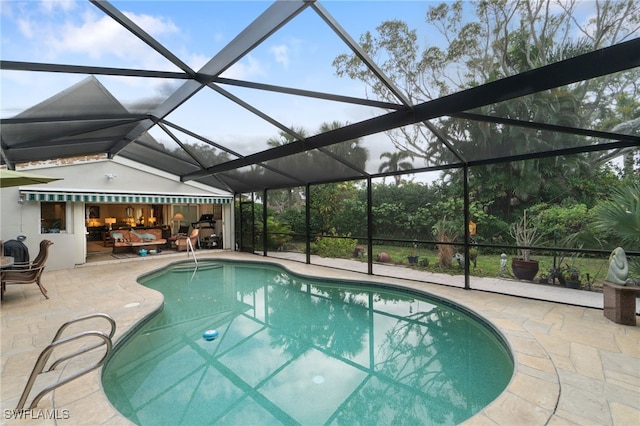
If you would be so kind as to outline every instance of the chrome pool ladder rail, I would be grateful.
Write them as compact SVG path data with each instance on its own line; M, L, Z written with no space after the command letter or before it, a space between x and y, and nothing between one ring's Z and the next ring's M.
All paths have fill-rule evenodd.
M60 363L97 348L106 344L106 349L104 354L101 359L92 365L43 389L33 400L29 408L31 409L35 408L44 395L57 388L78 378L103 365L110 353L113 345L112 338L115 333L116 324L112 317L103 313L96 313L70 320L63 324L58 330L52 341L40 354L29 377L19 401L16 410L22 410L36 380L38 375L42 373L49 358L55 349L71 342L89 337L97 337L102 340L100 343L79 350L73 353L64 356L54 362L46 372L54 370ZM84 331L68 337L60 339L61 334L70 325L74 323L95 318L103 318L107 320L111 329L108 335L101 331Z
M195 250L192 243L190 238L187 238L186 242L187 244L187 258L189 255L189 251L191 251L193 257L194 263L196 266L197 269L198 263L195 252Z

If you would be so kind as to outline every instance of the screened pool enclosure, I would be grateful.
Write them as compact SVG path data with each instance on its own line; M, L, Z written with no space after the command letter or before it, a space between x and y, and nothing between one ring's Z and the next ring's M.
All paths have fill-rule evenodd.
M561 2L559 7L546 2L469 3L287 0L274 2L200 1L124 1L54 2L40 8L18 2L2 3L2 164L12 169L21 164L53 159L94 155L125 158L235 195L235 249L315 263L317 258L344 259L334 265L381 275L388 265L455 275L470 289L472 275L512 277L511 265L499 264L502 252L510 259L527 253L540 260L539 281L552 269L579 266L588 289L607 273L604 264L612 248L622 244L631 260L640 257L638 240L602 226L599 204L616 195L637 194L640 165L640 29L640 6L635 2ZM626 207L630 226L640 226L638 200ZM518 222L536 235L518 235Z

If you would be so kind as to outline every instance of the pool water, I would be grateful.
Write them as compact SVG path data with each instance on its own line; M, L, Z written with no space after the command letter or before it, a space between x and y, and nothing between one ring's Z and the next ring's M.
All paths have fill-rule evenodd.
M502 340L483 322L451 304L404 292L367 285L298 276L274 265L244 262L216 262L204 262L195 270L192 264L178 264L145 278L140 283L164 293L165 307L119 345L103 370L103 387L110 401L124 415L139 425L184 424L262 425L277 424L323 425L328 424L396 425L457 424L477 413L504 390L513 373L513 361ZM203 339L203 332L217 330L219 336L213 340Z

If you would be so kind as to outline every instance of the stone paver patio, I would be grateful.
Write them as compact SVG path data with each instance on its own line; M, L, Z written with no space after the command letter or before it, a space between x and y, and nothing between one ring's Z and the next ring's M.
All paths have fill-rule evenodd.
M236 252L198 252L199 258L217 258L278 263L297 273L371 282L381 282L423 291L461 304L489 320L503 333L514 354L517 369L506 391L479 414L468 420L465 424L530 425L640 425L640 327L618 325L605 318L601 309L542 301L481 291L468 291L452 286L431 284L403 279L376 276L273 258L264 258ZM1 310L1 398L4 424L66 424L123 425L131 423L113 409L102 390L99 369L54 391L43 399L27 419L15 420L12 413L40 351L48 345L59 326L73 317L104 311L117 321L116 341L129 329L163 304L161 294L136 284L136 277L186 257L182 254L89 265L69 270L45 272L43 282L49 291L50 300L44 299L35 285L12 286L7 289ZM86 356L69 363L56 373L63 377L91 357ZM58 419L42 418L48 415Z

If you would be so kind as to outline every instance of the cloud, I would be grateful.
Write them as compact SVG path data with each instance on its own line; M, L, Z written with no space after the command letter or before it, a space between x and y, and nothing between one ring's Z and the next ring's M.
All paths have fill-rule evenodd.
M31 21L27 19L19 19L17 23L18 28L21 34L25 36L25 37L29 39L33 39L34 37L34 31L33 26Z
M262 63L251 55L247 55L240 61L236 63L223 73L222 76L226 78L243 79L247 79L251 77L262 76L266 75L266 71Z
M97 60L113 57L123 59L122 63L110 65L121 66L131 66L143 64L145 68L163 65L166 70L167 62L159 54L121 26L110 17L100 15L88 10L82 14L81 22L66 21L61 27L50 27L44 30L48 33L43 39L48 49L48 55L55 58L70 54L81 54ZM171 21L164 18L147 15L138 15L126 12L125 15L155 38L159 38L179 33L178 29Z
M58 9L65 11L70 11L74 9L76 5L76 0L42 0L40 4L40 8L46 13L50 13Z
M289 49L287 45L281 44L279 45L273 46L268 50L274 57L276 62L282 64L286 69L289 64Z
M211 58L205 56L201 54L192 54L194 55L190 55L186 62L191 68L197 71L201 69Z
M226 36L222 33L220 32L216 32L213 38L216 43L221 43L225 41L226 40Z
M162 36L162 35L179 33L180 32L177 26L169 19L144 14L140 15L125 12L125 15L150 34L155 37Z

